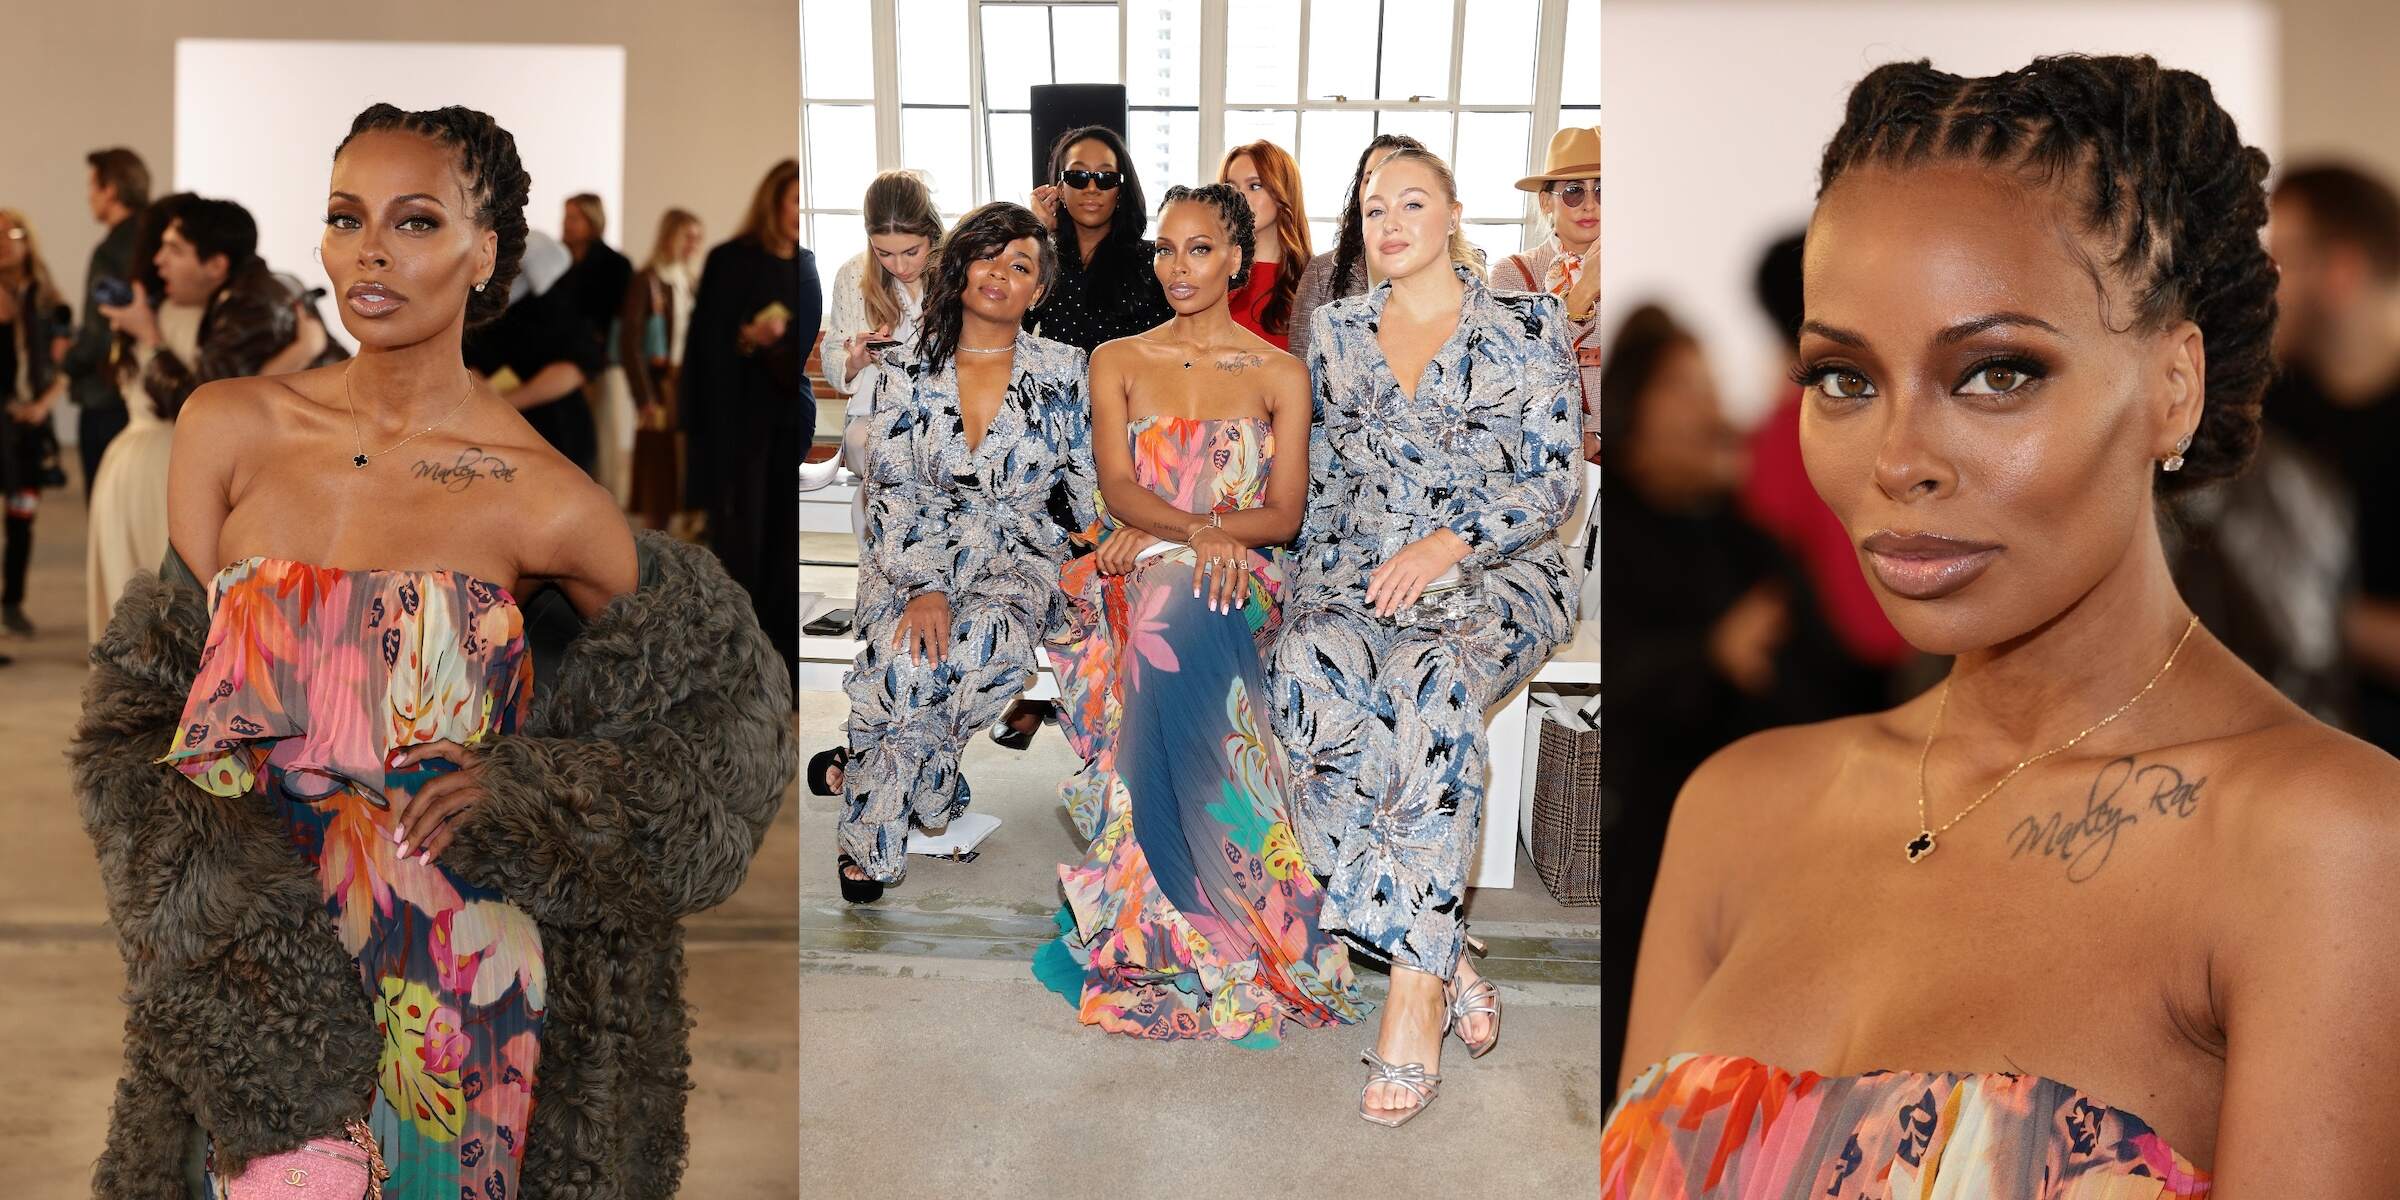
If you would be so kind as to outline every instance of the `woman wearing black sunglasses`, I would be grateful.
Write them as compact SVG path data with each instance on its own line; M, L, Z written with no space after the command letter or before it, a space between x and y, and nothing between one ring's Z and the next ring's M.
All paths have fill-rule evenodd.
M1062 135L1051 149L1047 182L1034 190L1031 207L1057 244L1058 276L1042 305L1027 317L1027 329L1089 353L1103 342L1133 335L1162 324L1174 315L1150 269L1150 248L1144 237L1148 212L1139 178L1119 134L1102 126L1084 126Z
M1047 182L1033 191L1030 206L1057 246L1057 275L1041 305L1024 318L1025 329L1089 353L1103 342L1139 334L1174 317L1151 267L1153 250L1146 238L1147 208L1138 175L1118 133L1093 124L1070 130L1052 144ZM1055 709L1048 701L1018 701L992 731L993 740L1012 750L1027 749L1043 721L1053 719Z

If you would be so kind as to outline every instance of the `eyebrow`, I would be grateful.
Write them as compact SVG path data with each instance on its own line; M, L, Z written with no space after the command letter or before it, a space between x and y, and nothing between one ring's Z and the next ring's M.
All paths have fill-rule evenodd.
M1952 345L1996 328L2017 327L2037 328L2062 337L2066 336L2055 325L2029 314L2013 312L1999 312L1971 318L1952 324L1935 335L1935 343L1943 345ZM1810 319L1801 326L1801 333L1811 333L1847 347L1864 348L1867 339L1861 334Z
M2016 312L1999 312L1976 317L1955 323L1937 334L1936 341L1945 345L1954 344L1993 329L2011 327L2028 327L2041 329L2057 336L2066 336L2056 326L2035 316Z
M395 197L392 202L396 204L418 200L428 201L439 207L447 207L440 198L428 193L411 193ZM328 198L336 200L344 200L362 205L366 203L361 197L347 192L333 191Z
M1431 195L1427 189L1417 186L1411 185L1400 190L1395 198L1404 198L1413 192L1422 195ZM1383 199L1380 193L1371 193L1364 199Z

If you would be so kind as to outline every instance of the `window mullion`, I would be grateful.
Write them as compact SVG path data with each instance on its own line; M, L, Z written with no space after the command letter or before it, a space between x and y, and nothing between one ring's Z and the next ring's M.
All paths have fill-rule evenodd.
M872 0L871 16L876 144L875 159L878 171L896 169L902 163L902 144L896 16L897 0Z
M1298 41L1298 62L1297 97L1300 103L1305 104L1311 99L1309 71L1310 37L1312 22L1311 9L1313 0L1300 0L1300 29Z
M1198 96L1198 163L1193 165L1193 178L1204 181L1212 177L1208 164L1221 161L1225 147L1225 77L1228 61L1230 0L1201 0L1200 76Z
M1564 60L1568 47L1564 45L1570 0L1542 0L1534 97L1528 140L1528 175L1539 169L1547 152L1549 142L1561 124L1560 102L1563 86ZM1528 232L1537 227L1541 221L1537 202L1530 192L1522 200Z
M990 113L985 92L982 39L981 4L976 0L965 0L968 18L970 145L974 166L971 172L971 193L978 207L993 200L996 189L996 171L990 158L991 148L987 125Z
M1458 122L1457 113L1461 101L1465 27L1465 0L1453 0L1453 26L1447 100L1453 119L1453 158L1456 154Z

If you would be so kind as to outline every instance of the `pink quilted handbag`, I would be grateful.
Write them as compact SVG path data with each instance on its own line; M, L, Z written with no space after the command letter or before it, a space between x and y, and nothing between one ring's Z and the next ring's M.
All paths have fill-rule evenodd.
M291 1151L251 1159L241 1174L227 1182L226 1200L381 1200L383 1179L389 1177L376 1140L363 1121L351 1119L344 1136L318 1137Z

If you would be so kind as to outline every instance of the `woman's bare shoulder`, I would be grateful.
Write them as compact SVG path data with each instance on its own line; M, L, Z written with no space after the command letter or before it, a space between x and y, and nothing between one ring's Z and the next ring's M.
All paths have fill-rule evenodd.
M1802 805L1787 802L1821 793L1853 755L1893 736L1892 713L1886 712L1770 729L1744 737L1711 755L1687 780L1676 802L1677 820L1709 830L1744 830L1746 836L1755 836L1762 822L1772 824L1799 812Z
M177 415L178 436L190 429L247 432L263 432L265 428L281 428L291 420L296 406L310 410L325 410L328 399L338 395L340 366L329 366L269 377L248 376L215 380L195 387Z
M2287 717L2218 742L2212 791L2228 798L2219 820L2231 843L2254 848L2276 848L2306 858L2338 851L2340 845L2376 844L2400 856L2400 759L2295 709Z

